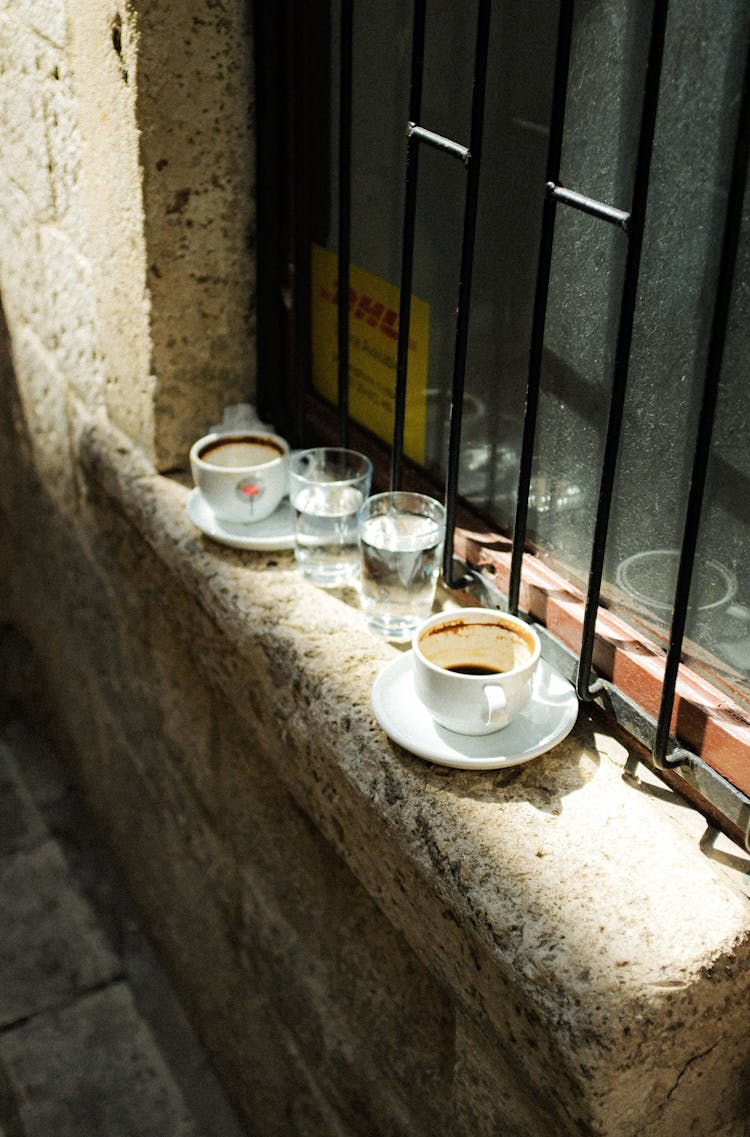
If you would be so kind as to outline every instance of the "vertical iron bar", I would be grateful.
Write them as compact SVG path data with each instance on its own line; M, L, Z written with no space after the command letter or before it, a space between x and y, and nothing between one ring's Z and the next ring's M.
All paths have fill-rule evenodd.
M426 0L415 0L414 7L410 82L409 123L406 160L404 217L402 241L402 259L400 291L393 441L392 445L390 485L393 490L400 490L403 451L411 303L419 158L419 141L412 135L411 126L420 121L423 79Z
M676 587L672 623L653 752L654 763L660 768L678 765L687 758L686 752L678 749L667 760L666 753L670 736L670 728L683 640L711 446L711 441L728 323L739 240L750 150L750 41L745 66L742 100L739 115L711 331L708 350L701 410L697 429L696 444Z
M448 463L445 495L446 513L446 532L444 550L443 576L448 587L457 587L460 581L453 578L453 535L458 485L461 431L473 266L483 132L490 15L491 7L490 0L480 0L478 11L474 67L474 78L466 194L464 215L459 292L457 310Z
M338 217L339 276L338 297L338 417L340 446L347 447L349 435L349 307L351 240L351 145L352 121L353 0L341 0L339 96L339 172Z
M623 284L610 407L598 501L583 627L580 658L576 685L579 698L589 700L595 697L603 686L600 680L590 686L590 676L593 658L596 622L599 603L609 520L615 479L628 374L651 164L667 18L668 0L655 0L653 11L630 224L628 231L628 246Z
M304 131L300 126L306 121L305 78L305 5L297 0L290 0L290 17L292 21L293 113L296 127L293 131L292 158L294 236L293 241L294 275L291 285L293 292L293 306L295 319L293 375L296 394L294 413L294 436L298 439L304 438L305 428L304 410L309 370L309 286L302 267L307 261L306 235L307 225L302 223L305 210L305 189L304 176L307 158Z
M556 200L548 193L544 198L531 336L522 446L519 471L518 491L512 548L507 610L514 615L518 612L522 566L528 519L528 506L541 376L545 326L556 213ZM557 184L559 180L573 21L573 0L563 0L560 4L552 106L546 170L547 183Z
M279 432L286 435L289 431L284 385L277 382L263 382L264 377L284 375L284 328L282 322L282 290L288 282L284 272L284 231L283 227L284 207L292 205L278 189L284 182L282 153L285 140L282 113L282 97L293 90L284 52L286 5L270 7L258 5L253 10L253 57L256 76L256 131L257 145L255 149L257 262L257 409L261 418L274 424ZM275 173L273 177L266 176L269 169Z

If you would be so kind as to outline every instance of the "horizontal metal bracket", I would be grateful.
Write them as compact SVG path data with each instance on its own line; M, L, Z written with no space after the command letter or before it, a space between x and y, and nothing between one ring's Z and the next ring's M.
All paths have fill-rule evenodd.
M555 201L564 204L605 221L627 231L631 217L630 213L598 201L575 191L566 189L549 181L546 186L547 195Z
M469 149L456 142L409 121L407 129L407 135L410 139L414 138L436 149L459 158L465 165L469 164L471 153Z

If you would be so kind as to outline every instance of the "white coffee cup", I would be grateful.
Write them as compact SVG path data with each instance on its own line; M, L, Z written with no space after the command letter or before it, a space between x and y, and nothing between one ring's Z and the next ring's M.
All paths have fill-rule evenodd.
M415 631L412 641L415 693L437 723L457 733L471 735L489 734L506 726L526 705L530 698L532 680L540 659L541 643L534 628L518 617L485 608L467 608L433 615Z
M289 446L281 436L261 431L241 430L234 432L218 432L207 435L195 442L190 451L190 462L193 479L210 509L219 520L236 523L254 523L267 517L277 508L288 489Z

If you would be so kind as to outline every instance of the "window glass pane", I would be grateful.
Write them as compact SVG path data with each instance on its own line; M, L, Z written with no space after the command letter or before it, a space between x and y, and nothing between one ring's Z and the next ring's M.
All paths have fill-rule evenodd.
M657 640L668 636L684 519L704 379L748 31L748 9L745 3L727 3L708 16L703 5L685 2L671 7L654 153L620 471L607 560L614 605L654 628ZM746 385L738 381L736 368L743 349L747 359L747 324L736 311L722 382L722 393L713 446L714 458L710 491L705 502L687 629L686 654L709 668L715 679L722 670L731 684L731 669L720 662L721 655L744 659L744 682L750 672L747 572L742 551L748 547L748 518L737 498L738 473L746 461L746 446L734 457L726 436L728 423L748 420ZM747 263L739 259L735 293L739 297L747 292ZM725 652L724 641L740 645Z
M544 3L521 4L513 2L493 7L492 19L468 354L459 488L462 495L502 527L513 526L528 365L529 342L544 189L556 31L555 7Z
M556 16L542 0L523 5L527 18L519 19L518 3L497 6L492 19L482 186L467 374L461 492L474 503L490 509L500 501L500 521L512 520L515 492L510 472L515 460L523 413L528 337L544 176ZM398 287L400 278L411 40L411 10L393 0L374 4L354 3L351 263ZM438 478L444 477L455 337L466 170L456 158L423 147L420 152L413 291L429 308L429 343L425 462ZM428 4L422 125L466 146L469 140L477 4L455 5L449 0ZM331 28L327 51L328 101L316 99L310 109L310 146L327 156L327 165L314 164L310 175L329 187L312 189L311 241L336 253L338 246L338 74L340 6L322 4L321 22Z
M707 6L697 0L673 0L670 11L620 456L608 541L602 599L662 643L668 634L706 356L750 13L746 0ZM546 163L558 11L545 0L504 0L493 5L459 486L460 493L496 526L513 528ZM588 574L609 406L627 239L622 230L560 206L557 210L528 535L540 554L583 587ZM740 252L686 648L729 689L746 689L750 676L750 569L747 564L750 481L747 384L749 255L746 234ZM351 261L393 287L400 282L412 9L393 0L354 2ZM630 209L651 14L649 0L581 0L576 4L561 176L563 185L621 209ZM466 173L456 158L421 148L413 291L430 311L424 463L439 479L445 470ZM317 40L308 108L310 238L314 244L337 253L339 3L313 3ZM435 0L428 4L422 126L468 145L477 4Z
M699 595L698 603L704 605L699 617L705 640L713 653L706 663L729 691L750 707L750 543L750 394L747 372L750 348L750 195L746 194L742 230L714 432L703 526L699 548L705 561L717 562L719 567L711 574L718 576L718 585L711 581Z

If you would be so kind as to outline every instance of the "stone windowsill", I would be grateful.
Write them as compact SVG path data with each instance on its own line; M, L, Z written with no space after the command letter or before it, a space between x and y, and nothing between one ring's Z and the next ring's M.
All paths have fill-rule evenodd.
M198 534L184 511L188 490L180 481L163 477L99 425L82 437L81 458L86 473L122 507L137 530L220 629L224 649L204 664L237 710L238 728L279 732L284 746L267 748L274 770L425 964L450 988L465 1011L514 1061L535 1092L558 1116L560 1133L577 1132L584 1116L594 1132L641 1135L678 1132L739 1134L750 1055L747 1004L750 987L750 907L746 859L731 845L722 863L699 850L703 820L649 780L638 790L621 778L627 754L595 710L582 709L572 735L549 754L515 769L477 774L431 766L393 745L378 727L368 706L373 679L398 650L365 631L355 607L300 580L290 553L243 553L219 546ZM236 682L246 662L259 678L252 693ZM695 1118L711 1118L705 1130Z

